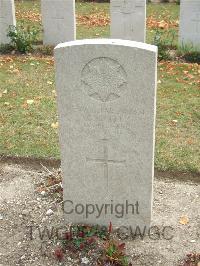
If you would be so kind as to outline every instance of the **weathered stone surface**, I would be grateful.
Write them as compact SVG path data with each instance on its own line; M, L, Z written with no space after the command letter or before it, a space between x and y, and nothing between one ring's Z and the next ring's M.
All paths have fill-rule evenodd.
M200 50L200 1L198 0L181 0L180 9L180 24L179 41L180 45L187 46L187 45L192 46L197 49Z
M42 20L43 28L44 32L43 37L43 43L47 45L57 45L58 43L75 40L76 36L75 12L75 0L41 0Z
M71 42L58 45L55 49L56 69L56 80L58 96L58 104L60 127L60 138L62 158L62 168L64 176L63 182L65 206L65 217L67 222L81 222L108 225L111 220L114 226L126 225L137 226L149 226L151 218L153 170L154 162L154 135L156 91L156 63L157 47L145 44L129 41L117 40L97 39ZM87 207L92 214L86 214Z
M112 38L116 38L145 42L146 30L146 0L111 0L111 5L110 9L111 15L111 36Z
M11 41L10 40L7 36L8 30L10 25L16 25L15 15L15 11L14 0L0 0L0 44L7 44Z

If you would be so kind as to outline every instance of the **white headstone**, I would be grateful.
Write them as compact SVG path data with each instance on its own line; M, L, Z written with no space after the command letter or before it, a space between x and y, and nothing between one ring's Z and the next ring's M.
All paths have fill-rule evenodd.
M83 40L60 44L55 49L56 73L56 81L58 96L58 103L60 130L60 138L62 158L63 181L65 208L65 217L67 222L108 225L110 221L116 226L124 225L141 226L149 226L151 218L153 170L154 166L154 138L156 94L156 71L157 47L137 42L109 39L98 39L94 40ZM87 209L91 214L87 214Z
M180 45L186 45L192 46L200 50L200 0L181 0L180 5L180 26L179 39Z
M15 11L14 0L0 0L0 44L8 44L10 41L8 37L7 38L8 30L10 25L16 25L15 15Z
M56 45L63 42L75 40L76 36L75 10L75 0L41 0L42 19L43 29L43 43L47 45Z
M136 41L145 42L146 32L146 0L111 0L110 13L111 11L111 38L117 38L131 40Z

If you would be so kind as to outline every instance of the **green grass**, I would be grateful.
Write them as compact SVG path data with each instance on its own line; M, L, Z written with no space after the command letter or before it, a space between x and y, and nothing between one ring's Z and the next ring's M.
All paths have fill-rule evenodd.
M0 147L1 153L23 155L29 155L39 157L59 156L57 131L51 127L51 124L57 121L55 100L54 85L49 83L54 82L54 75L53 66L48 64L48 59L41 59L27 58L23 57L21 58L17 58L12 62L2 64L0 75L0 84L1 92L5 92L6 89L8 93L3 93L1 100L1 119L2 121ZM26 100L34 100L33 104L27 106ZM14 70L19 70L19 73L12 73L13 68Z
M173 170L180 169L178 170L197 172L200 170L200 123L199 102L200 94L198 81L199 77L198 69L200 69L197 65L172 63L162 65L160 75L164 75L160 78L161 82L158 87L157 110L156 146L156 168L164 170ZM171 70L167 70L169 65L175 68ZM186 75L184 71L189 71Z
M0 153L13 155L43 157L54 157L59 158L59 151L57 130L50 126L57 121L55 89L54 80L54 67L50 57L43 58L23 57L14 57L10 63L8 57L2 57L0 76L0 85L2 96L0 99L1 105L1 117L2 123L1 132ZM200 168L199 160L200 156L200 152L199 109L198 111L200 93L197 81L199 77L197 64L190 64L166 63L160 63L159 70L159 79L161 82L158 86L157 113L156 144L156 168L164 170L176 170L198 172ZM27 100L34 100L33 104L29 105L26 104ZM185 75L183 71L189 71ZM3 93L6 89L8 93ZM177 122L172 121L177 119ZM189 77L187 80L186 75Z
M2 125L0 135L0 154L41 157L51 157L60 158L57 129L50 126L57 121L55 88L54 79L54 66L51 57L15 56L1 56L0 61L0 102L1 106L0 121ZM199 99L200 95L199 88L199 73L200 69L197 64L190 64L170 62L161 62L159 65L159 80L157 98L156 149L155 165L157 169L164 170L185 171L200 172L200 128ZM152 16L159 20L165 19L166 21L177 20L179 12L179 6L172 4L165 4L157 5L149 4L147 10L148 17ZM77 38L109 37L109 26L91 27L79 25L77 28ZM78 15L88 15L93 13L102 12L109 14L109 4L80 3L76 3L76 10ZM35 16L40 12L39 1L16 1L16 9L19 14ZM37 26L40 30L40 42L42 38L41 23L29 17L24 19L27 24ZM147 34L147 40L151 41L155 33L154 29L148 29ZM27 104L27 100L33 100L33 104Z
M161 4L157 5L153 4L148 4L147 7L147 16L154 16L159 19L162 20L167 18L167 20L177 20L179 18L179 14L180 6L176 4Z

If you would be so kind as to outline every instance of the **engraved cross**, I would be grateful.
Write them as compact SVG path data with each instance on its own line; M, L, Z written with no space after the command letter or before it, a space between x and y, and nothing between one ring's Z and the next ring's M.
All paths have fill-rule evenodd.
M108 158L108 148L107 144L108 140L106 139L102 139L104 145L103 148L103 158L88 158L87 156L86 160L87 162L91 162L98 163L102 164L104 169L104 177L107 183L107 188L108 190L108 185L109 169L109 164L123 164L127 161L125 160L112 160Z
M64 17L52 17L52 19L60 20L64 19Z
M136 8L141 7L143 7L143 2L142 4L140 0L139 1L137 0L133 1L135 0L128 0L130 1L124 0L122 4L121 11L124 14L131 14L136 12Z
M59 15L59 12L54 13L54 16L51 18L53 19L60 20L64 19L64 17Z

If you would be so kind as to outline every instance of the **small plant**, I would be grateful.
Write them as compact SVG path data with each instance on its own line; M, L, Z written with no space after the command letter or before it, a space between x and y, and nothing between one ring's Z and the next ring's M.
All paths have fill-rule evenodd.
M69 232L66 232L65 237L65 241L64 239L63 244L64 248L74 252L77 251L83 251L87 252L96 246L96 240L99 239L106 240L108 237L108 231L104 228L97 226L79 225L75 225L71 227Z
M153 43L155 45L158 47L158 56L159 60L168 60L170 57L170 52L169 54L170 49L174 47L173 43L175 38L176 32L172 29L167 31L167 32L160 29L156 29L156 30Z
M62 261L64 257L64 253L62 249L63 248L58 247L58 249L57 247L54 253L55 256L57 260L61 262Z
M191 254L187 254L187 256L184 261L182 265L183 266L199 266L200 262L200 253L196 254L198 253L189 253Z
M99 261L100 261L100 265L107 265L126 266L131 265L128 263L128 259L126 255L125 254L125 243L120 243L116 241L112 240L109 240L111 241L105 243L104 251L102 256Z
M37 50L38 52L44 55L48 55L52 56L53 55L53 51L54 47L49 45L43 45L37 48Z
M200 51L196 51L198 50L196 49L191 45L187 45L183 44L178 48L178 56L179 56L185 60L185 61L193 63L197 63L200 64Z
M5 54L13 51L13 47L9 44L1 44L0 47L0 53Z
M26 27L22 24L21 24L17 26L9 26L8 34L6 35L10 38L11 42L11 45L18 51L22 53L25 53L31 51L33 48L33 43L37 40L37 36L39 32L39 30L34 27Z
M65 232L64 237L60 246L55 248L54 254L56 258L59 262L63 261L67 251L73 256L78 256L80 260L84 257L88 258L95 263L91 265L95 265L103 266L107 265L124 266L129 266L132 264L128 263L128 258L125 253L125 244L113 239L111 234L112 232L112 223L110 223L109 228L105 227L96 225L97 226L81 225L72 225L69 230L70 231Z

